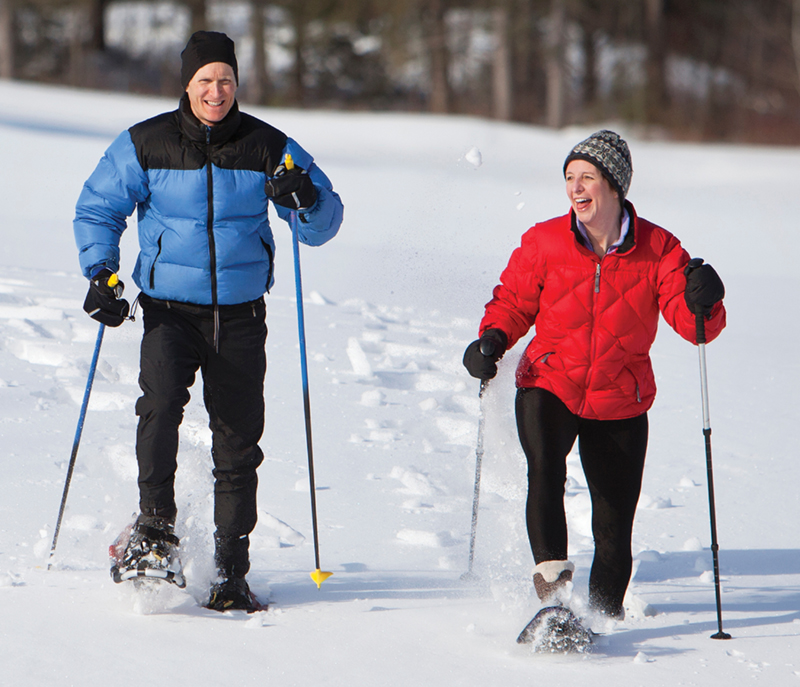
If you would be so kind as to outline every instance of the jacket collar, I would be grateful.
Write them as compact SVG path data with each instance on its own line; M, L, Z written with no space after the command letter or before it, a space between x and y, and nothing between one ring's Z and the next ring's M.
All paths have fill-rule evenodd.
M238 101L234 101L233 105L224 119L216 125L210 127L201 122L192 111L188 95L184 93L180 101L178 113L179 125L184 134L195 144L206 145L208 132L210 132L210 142L212 146L218 146L227 142L239 127L241 122L241 114L238 107Z
M628 200L624 200L624 205L630 216L630 224L627 235L622 243L617 250L617 254L625 254L634 248L636 243L636 236L638 220L634 207Z

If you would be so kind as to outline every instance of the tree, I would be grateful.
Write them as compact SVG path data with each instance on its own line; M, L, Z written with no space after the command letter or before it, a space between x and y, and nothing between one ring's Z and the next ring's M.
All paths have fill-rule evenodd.
M564 58L565 47L566 11L565 0L551 0L547 41L546 67L547 79L547 125L554 128L561 128L565 122L565 103L567 86Z
M208 30L208 0L183 0L184 4L190 12L190 35L197 31Z
M447 26L446 22L447 0L425 0L421 6L422 12L422 27L425 44L427 48L429 64L430 89L429 98L429 110L434 113L443 114L451 112L453 96L449 76L449 52L447 42Z
M645 43L647 47L646 70L646 94L645 113L647 122L659 122L663 120L663 114L667 105L668 97L666 85L666 49L664 29L664 0L644 0L645 6Z
M107 8L111 3L111 0L89 0L88 5L89 6L88 17L90 29L89 42L89 48L94 51L102 52L106 49L105 40L105 12Z
M16 77L16 51L17 47L16 34L16 4L15 0L0 0L0 78L11 79Z
M509 18L510 10L508 6L503 5L495 8L492 13L494 38L495 40L493 66L493 115L495 119L510 121L513 110L513 90Z
M257 104L266 104L268 100L269 86L269 79L267 69L267 48L265 39L266 23L265 18L269 0L251 0L250 32L253 38L254 50L253 70L248 91L248 96L250 101Z

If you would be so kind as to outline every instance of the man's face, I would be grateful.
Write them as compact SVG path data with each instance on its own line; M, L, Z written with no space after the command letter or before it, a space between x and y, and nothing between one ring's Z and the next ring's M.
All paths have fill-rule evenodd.
M204 124L212 126L220 122L229 112L234 102L237 87L233 69L228 63L214 62L204 66L196 72L186 89L193 113Z

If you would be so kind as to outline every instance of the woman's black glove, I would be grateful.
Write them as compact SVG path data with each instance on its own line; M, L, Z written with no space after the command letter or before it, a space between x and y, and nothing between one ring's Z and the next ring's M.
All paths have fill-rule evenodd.
M497 361L502 358L506 350L508 342L506 334L501 329L489 329L482 334L481 338L471 343L464 352L463 363L471 376L483 380L493 379L497 373Z
M317 191L306 170L296 166L288 170L285 165L280 165L275 171L274 176L265 183L265 194L276 204L294 210L304 210L312 207L317 199Z
M110 327L116 327L122 324L129 314L130 306L127 300L121 298L125 286L111 270L104 268L90 279L90 284L83 308L92 318Z
M703 258L692 258L684 270L687 280L685 294L685 301L690 311L695 314L709 315L714 305L724 298L725 292L724 286L720 277L711 265L703 263Z

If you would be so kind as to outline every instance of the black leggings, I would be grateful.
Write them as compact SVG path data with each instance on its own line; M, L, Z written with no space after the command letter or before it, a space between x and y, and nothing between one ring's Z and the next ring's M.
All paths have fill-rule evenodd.
M632 566L631 541L634 516L640 492L648 435L647 413L629 419L604 421L580 418L569 411L560 399L548 391L535 388L517 390L516 413L519 437L528 462L528 495L526 511L527 526L533 557L537 564L549 560L567 560L568 539L564 500L566 477L566 458L577 437L581 461L592 501L592 527L595 545L595 554L589 580L589 599L592 607L617 616L622 610L622 603L630 578Z

